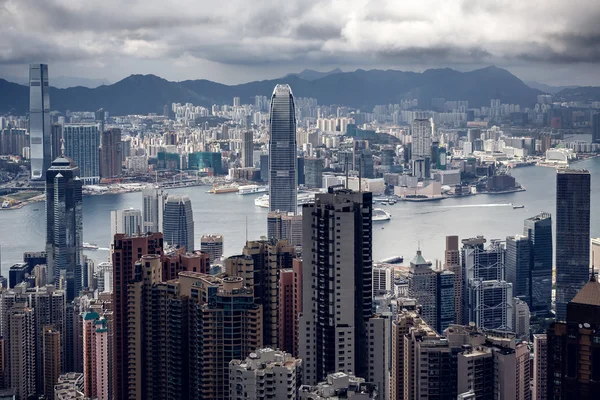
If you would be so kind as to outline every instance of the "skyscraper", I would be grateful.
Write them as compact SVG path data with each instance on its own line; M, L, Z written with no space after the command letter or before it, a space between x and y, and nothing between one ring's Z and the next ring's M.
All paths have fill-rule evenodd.
M223 235L217 234L208 234L202 236L200 245L201 247L201 251L209 254L209 260L211 264L216 261L220 262L221 258L223 255L223 248L224 240Z
M65 146L64 154L73 160L80 170L80 178L87 184L94 184L99 182L100 178L100 160L99 156L100 136L97 124L65 124L63 128L63 135Z
M567 304L585 284L589 276L590 242L590 173L586 170L565 169L557 171L556 203L556 252L555 256L556 270L556 319L563 322L566 318Z
M413 167L413 176L417 176L419 178L429 178L429 174L431 159L431 149L433 137L433 125L431 119L415 119L412 123L412 144L411 159ZM424 163L424 166L417 168L416 166Z
M152 188L143 189L142 193L143 199L143 221L144 227L143 231L147 233L152 232L163 232L163 227L164 205L167 194L159 187Z
M128 236L132 236L143 232L142 211L138 209L129 208L131 209L119 210L111 210L111 237L118 233L122 233Z
M47 169L49 168L52 161L51 157L52 153L51 129L52 123L50 115L50 107L48 71L48 64L30 64L29 75L30 96L29 117L31 171L31 180L43 180Z
M533 353L534 357L532 379L532 400L547 400L547 370L548 360L547 355L548 349L547 345L548 343L546 334L533 334Z
M79 177L79 169L71 159L61 156L52 162L51 166L46 175L46 248L49 280L57 286L60 280L60 276L64 275L66 283L67 302L71 301L78 295L83 283L82 271L83 255L82 182Z
M157 254L161 255L163 246L163 235L159 233L150 233L143 236L127 236L123 234L118 234L114 237L112 258L113 270L113 281L112 304L114 314L113 353L113 399L128 399L127 340L129 329L127 318L128 297L128 282L135 278L135 263L144 255Z
M308 157L304 159L305 183L306 187L313 189L322 187L323 176L324 162L323 158L312 157Z
M305 383L314 384L326 379L327 375L337 371L369 377L368 329L369 319L372 315L372 192L362 193L344 189L336 191L329 187L329 192L317 195L314 203L303 205L303 302L300 320L299 356L304 360Z
M253 137L253 133L251 130L243 131L242 144L242 167L253 167L253 152L254 148Z
M194 224L192 207L190 198L186 195L169 195L165 203L163 225L163 234L166 243L175 246L184 246L188 252L194 252Z
M9 344L10 360L10 380L11 386L15 391L18 399L27 399L32 395L36 395L36 333L35 331L36 323L34 310L26 305L23 301L14 305L10 311L9 316L9 334L11 338L17 338L20 340L11 340Z
M600 329L600 284L592 273L589 280L567 304L566 317L562 320L557 319L549 328L547 334L547 399L596 399L600 390L600 342L598 333Z
M115 128L105 131L100 131L101 138L100 167L100 174L102 178L110 178L118 176L121 174L122 164L123 158L122 149L121 130L117 128Z
M530 311L533 317L545 317L549 315L551 308L552 282L553 243L552 236L552 222L550 213L541 213L533 217L526 219L524 225L524 234L529 238L531 250L530 254L532 258L529 280L528 295L527 293Z
M600 113L595 113L592 117L592 139L593 143L600 143Z
M58 380L61 370L61 335L60 331L51 326L47 326L43 328L43 369L44 393L48 399L52 399L54 396L54 387Z
M269 212L267 219L267 237L270 239L281 240L285 240L294 246L302 246L302 216L291 213L273 212Z
M296 148L296 118L293 94L289 85L277 85L272 93L270 116L269 164L270 184L269 188L270 202L270 211L276 211L297 213L297 178L296 171L297 167Z
M446 245L444 269L454 273L454 305L455 315L454 319L455 323L461 323L463 320L463 273L460 259L459 240L458 236L446 236Z
M530 242L527 236L519 235L506 237L506 254L505 261L506 281L513 285L513 296L523 299L529 303L529 287L531 268L531 249Z

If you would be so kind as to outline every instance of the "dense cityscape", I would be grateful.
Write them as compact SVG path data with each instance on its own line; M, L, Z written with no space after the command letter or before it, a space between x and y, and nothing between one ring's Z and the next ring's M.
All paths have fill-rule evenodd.
M491 97L487 106L471 106L467 100L432 98L425 104L416 97L364 109L343 105L323 105L313 97L295 97L291 86L283 82L251 98L232 97L230 104L202 105L172 101L159 114L113 115L104 109L72 111L52 109L50 64L29 65L29 110L26 116L7 111L0 116L0 218L25 207L45 209L45 247L35 245L18 260L0 259L11 266L0 270L0 399L406 399L592 399L600 388L600 286L594 269L600 267L600 238L592 238L592 174L576 164L600 154L600 100L560 101L555 94L539 92L535 104L508 104ZM396 216L394 206L401 202L427 204L483 196L503 196L529 190L511 175L516 168L555 168L556 208L532 213L508 237L456 236L446 224L443 259L428 260L416 241L413 253L377 260L373 257L374 229L383 230ZM196 240L198 226L187 190L200 190L216 197L240 196L253 198L250 207L267 208L263 235L249 237L247 219L236 221L236 228L245 232L244 245L231 255L224 250L225 236L217 230ZM106 225L93 228L110 230L110 243L84 243L84 197L116 195L139 191L139 207L105 212ZM110 256L101 260L91 255L104 249ZM526 206L511 202L507 205L516 211ZM225 203L212 213L228 213Z

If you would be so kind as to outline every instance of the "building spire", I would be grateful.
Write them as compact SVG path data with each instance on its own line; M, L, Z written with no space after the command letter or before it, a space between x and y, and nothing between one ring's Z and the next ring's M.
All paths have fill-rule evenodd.
M595 282L596 280L595 272L594 257L594 251L592 251L592 269L590 279L591 282Z
M61 143L61 156L64 157L65 155L65 144L64 137L60 139Z

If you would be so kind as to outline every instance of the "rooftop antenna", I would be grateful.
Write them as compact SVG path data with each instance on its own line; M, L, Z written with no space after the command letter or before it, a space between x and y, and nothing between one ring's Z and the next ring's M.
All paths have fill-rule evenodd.
M60 140L61 142L61 156L63 156L64 158L65 152L65 141L63 136Z
M245 218L245 239L247 245L248 239L248 226L247 215Z
M345 175L346 185L346 189L348 189L349 179L349 173L348 156L346 152L345 161Z
M592 251L592 270L590 278L590 281L596 281L595 273L594 256L594 251Z
M359 157L358 162L358 193L361 193L361 189L362 189L361 185L362 173L362 157Z

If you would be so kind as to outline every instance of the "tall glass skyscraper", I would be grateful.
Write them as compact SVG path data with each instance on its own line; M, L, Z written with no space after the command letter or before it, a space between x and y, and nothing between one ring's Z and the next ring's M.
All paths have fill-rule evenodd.
M83 253L82 182L79 177L79 169L73 161L64 156L62 156L53 161L46 174L46 213L47 219L46 248L49 283L54 282L57 286L62 274L66 283L66 290L67 302L71 302L79 293L83 285L82 272Z
M51 164L52 145L51 136L52 124L50 116L50 104L49 91L48 68L48 64L30 64L29 84L30 86L30 113L29 120L30 142L31 171L30 178L33 180L43 180L47 170Z
M566 169L557 171L556 202L556 316L557 321L566 321L567 305L585 284L589 279L590 263L590 174L587 170Z
M186 195L169 195L165 203L163 219L163 227L164 241L171 245L185 246L186 251L190 252L194 251L194 225L192 207L190 198Z
M271 98L270 121L269 161L270 187L270 211L291 212L297 214L297 178L296 171L297 167L296 146L296 122L294 100L290 85L276 85Z
M63 130L63 136L65 144L65 154L72 159L80 169L81 175L81 179L88 184L94 184L100 182L100 158L99 154L100 142L100 134L97 124L65 124Z
M528 237L530 243L531 257L528 293L530 313L534 316L544 317L548 315L551 309L552 275L553 248L552 233L552 223L551 214L543 212L533 217L526 219L524 223L524 235Z

